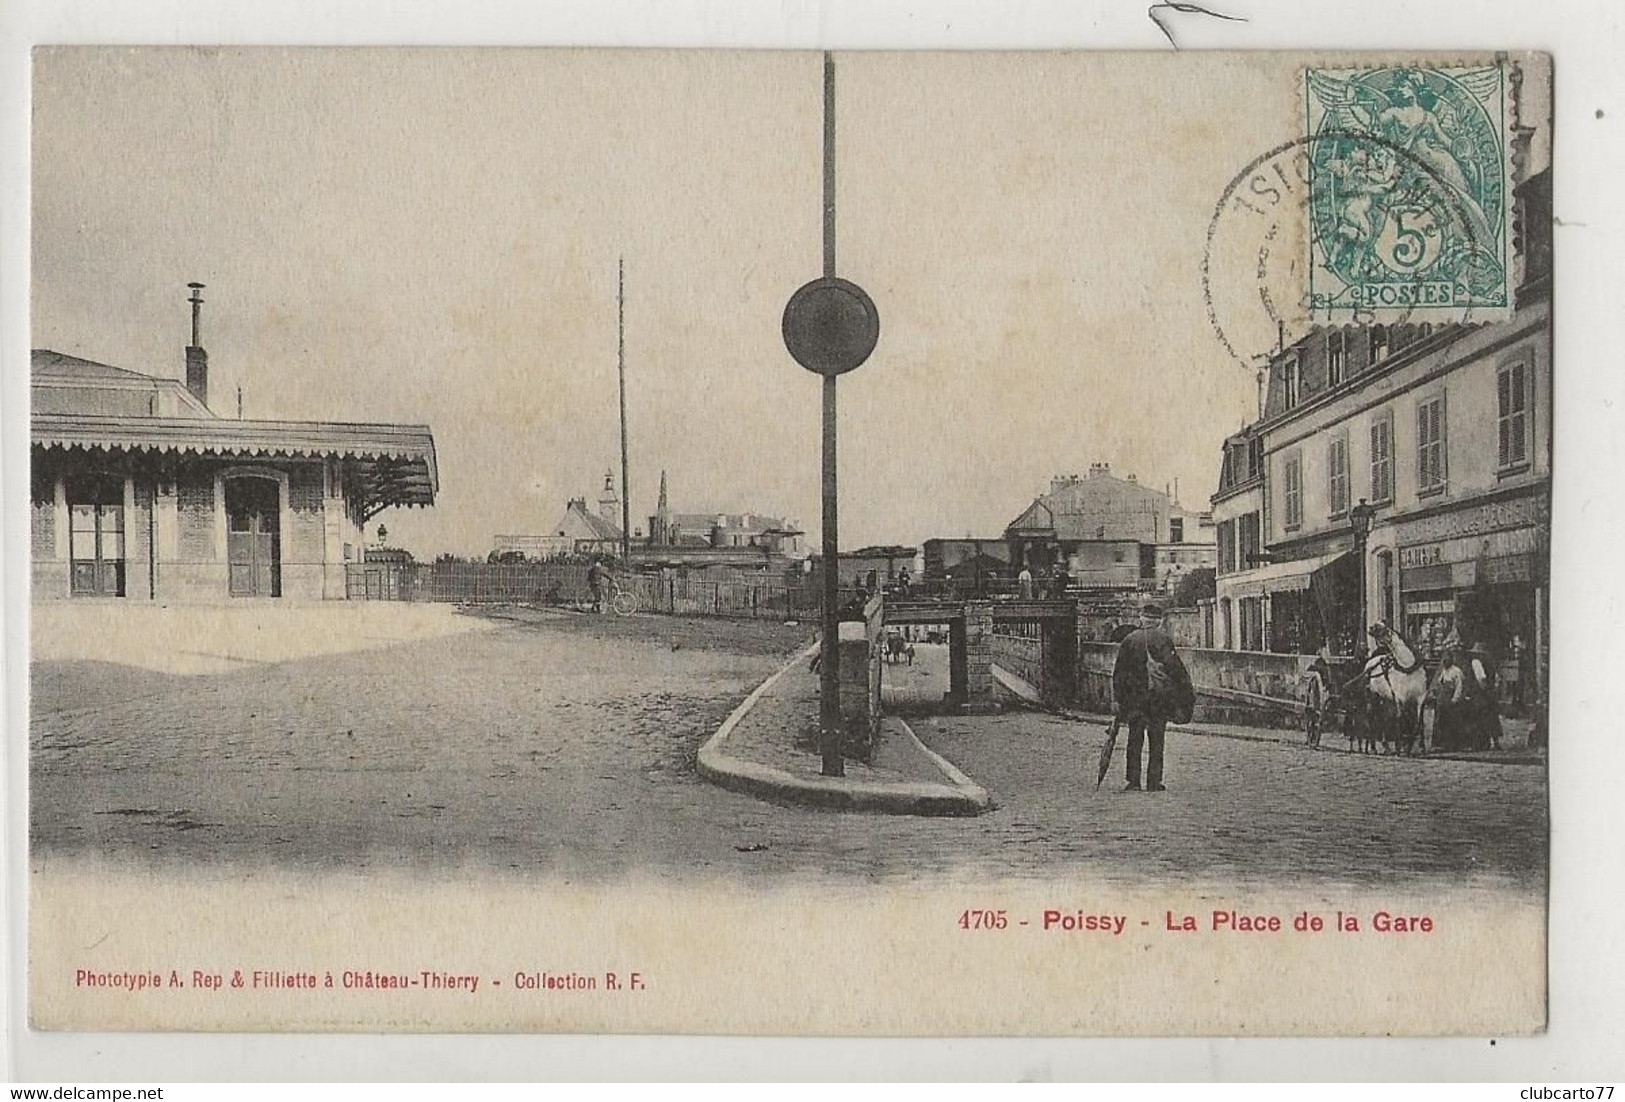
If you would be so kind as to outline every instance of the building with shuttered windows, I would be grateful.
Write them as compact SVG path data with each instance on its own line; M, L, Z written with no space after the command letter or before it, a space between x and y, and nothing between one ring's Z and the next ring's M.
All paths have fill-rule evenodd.
M1363 502L1376 509L1363 560L1365 617L1393 625L1431 659L1450 635L1488 648L1511 697L1540 693L1546 651L1551 439L1551 354L1550 175L1542 171L1518 186L1515 196L1515 307L1510 319L1486 324L1319 326L1272 358L1261 419L1229 441L1214 511L1220 526L1215 645L1289 653L1351 654L1364 643L1359 584L1362 572L1349 512ZM1258 526L1262 548L1251 558L1242 548L1243 526Z

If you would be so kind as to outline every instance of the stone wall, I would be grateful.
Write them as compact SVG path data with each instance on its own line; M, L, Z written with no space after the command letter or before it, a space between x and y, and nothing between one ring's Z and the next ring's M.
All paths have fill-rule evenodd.
M31 555L35 561L57 559L56 534L57 517L54 496L42 499L36 497L31 503ZM62 558L66 558L65 550Z
M882 671L882 597L876 594L861 613L841 620L839 640L839 674L841 713L845 727L844 754L867 762L872 758L881 718L880 694Z
M1179 653L1198 692L1194 720L1200 722L1229 723L1292 729L1300 722L1303 678L1313 657L1179 647ZM1078 704L1090 710L1108 712L1112 709L1111 676L1117 649L1115 645L1090 642L1079 644Z
M31 595L34 600L54 599L67 596L69 587L69 570L66 547L57 549L57 514L54 493L54 483L48 483L41 492L36 492L31 503Z
M1199 608L1179 608L1168 610L1165 617L1164 626L1179 649L1201 647L1204 641L1202 613Z
M1044 676L1044 653L1043 640L1038 637L994 633L991 637L991 652L993 662L1036 687L1041 687Z
M966 661L963 705L973 710L996 707L995 684L992 674L994 630L993 607L990 601L966 601L964 623Z
M1198 648L1179 650L1197 685L1270 698L1295 701L1301 698L1303 679L1314 657Z
M283 596L297 600L318 600L324 596L327 555L325 513L323 502L323 472L320 463L288 465L288 510L287 527L290 547L282 549L281 579Z
M128 510L124 520L126 561L125 592L128 597L150 599L154 596L152 556L154 487L150 478L133 478L131 485L133 509Z
M70 567L66 560L44 560L34 559L31 563L31 598L36 601L61 599L69 596L70 580Z
M215 487L213 470L194 466L182 470L176 480L176 504L178 523L178 545L175 564L197 565L223 561L224 549L216 549L215 504Z

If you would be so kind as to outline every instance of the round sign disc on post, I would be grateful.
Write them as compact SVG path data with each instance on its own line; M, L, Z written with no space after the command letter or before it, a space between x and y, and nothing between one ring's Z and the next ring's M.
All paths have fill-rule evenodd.
M806 283L792 295L784 311L782 329L784 342L792 357L807 370L828 377L844 374L863 364L877 345L879 333L878 311L869 295L859 285L831 275Z

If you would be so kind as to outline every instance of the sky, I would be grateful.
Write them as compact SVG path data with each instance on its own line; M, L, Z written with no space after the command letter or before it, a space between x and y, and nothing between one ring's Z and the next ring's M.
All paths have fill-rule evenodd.
M779 334L783 305L797 286L821 274L821 55L771 52L109 48L40 51L35 57L33 345L180 379L189 330L188 281L207 283L202 325L216 412L247 417L424 423L433 429L442 484L433 509L383 512L391 542L417 553L485 554L497 533L546 532L573 495L596 499L607 468L618 472L616 270L624 260L633 524L645 526L665 470L675 511L758 511L795 520L816 540L819 516L820 382L789 359ZM1296 60L1285 54L837 54L838 272L866 287L881 313L881 341L869 362L839 382L842 547L999 533L1057 473L1083 473L1096 461L1201 505L1216 487L1222 439L1256 414L1256 376L1219 343L1203 301L1202 264L1209 223L1225 186L1259 153L1289 138L1301 107Z

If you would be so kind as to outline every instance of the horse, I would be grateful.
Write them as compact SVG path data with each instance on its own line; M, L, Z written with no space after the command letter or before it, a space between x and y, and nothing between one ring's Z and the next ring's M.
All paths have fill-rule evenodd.
M1345 732L1349 743L1348 752L1377 753L1378 733L1373 723L1373 694L1369 688L1371 675L1363 666L1360 671L1338 687L1337 695L1342 704Z
M1428 690L1427 676L1416 650L1396 631L1380 621L1368 630L1378 646L1351 684L1363 683L1366 699L1367 724L1361 740L1361 750L1373 752L1379 734L1386 753L1412 754L1424 750L1423 704Z
M891 633L886 638L885 657L887 662L894 665L906 659L908 665L912 667L915 651L912 643L899 633Z

